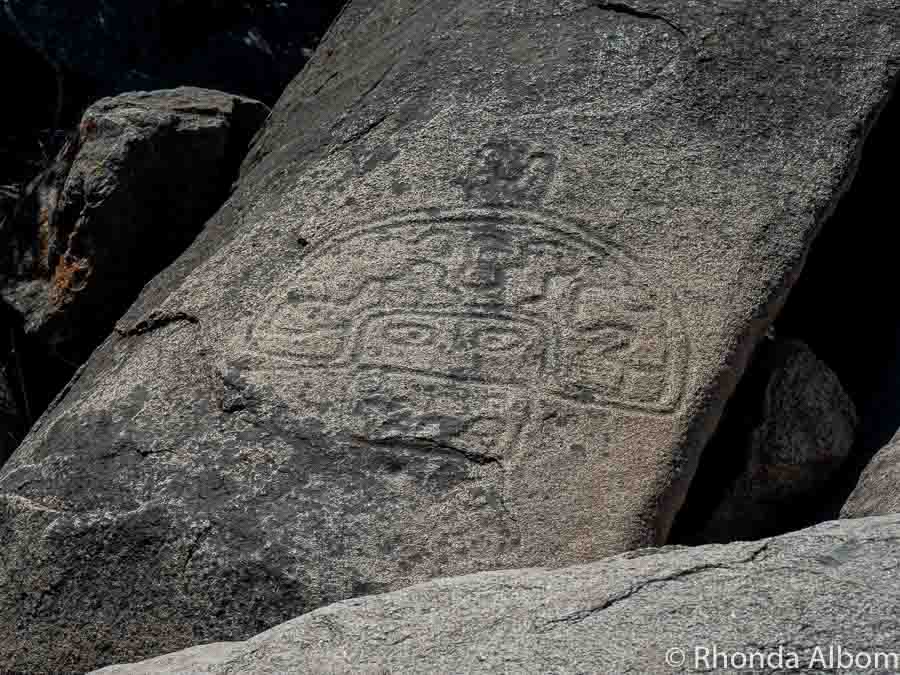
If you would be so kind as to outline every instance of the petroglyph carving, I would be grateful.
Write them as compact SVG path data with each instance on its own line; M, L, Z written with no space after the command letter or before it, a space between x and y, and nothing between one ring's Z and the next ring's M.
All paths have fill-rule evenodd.
M485 145L477 155L463 184L465 197L470 200L476 200L485 204L518 204L537 203L542 200L554 176L556 159L553 154L531 148L527 142L512 140L508 141L493 141Z
M620 249L592 238L576 226L555 217L522 210L482 208L456 211L414 213L357 229L312 246L301 270L283 288L251 332L250 349L261 368L279 373L275 379L294 392L295 404L322 418L341 408L341 426L372 438L426 438L436 442L456 442L490 455L511 444L528 418L530 405L599 410L622 409L640 414L670 414L680 399L686 354L673 300Z

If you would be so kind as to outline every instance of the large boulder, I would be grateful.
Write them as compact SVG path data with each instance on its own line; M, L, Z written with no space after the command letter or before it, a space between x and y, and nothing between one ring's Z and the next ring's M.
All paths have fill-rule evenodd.
M896 620L900 597L896 581L900 516L828 524L768 541L715 546L646 550L587 565L551 571L539 569L493 572L435 581L393 593L342 602L297 618L244 642L210 644L137 663L101 669L95 675L194 675L218 673L269 675L280 673L502 673L847 672L897 672L900 668L900 625Z
M81 363L104 338L147 281L182 253L226 198L250 142L269 114L267 107L260 102L215 91L190 88L179 89L127 94L98 101L86 111L77 133L52 164L33 181L19 202L17 211L0 229L0 297L21 316L26 334L34 337L71 362Z
M238 639L334 600L490 568L575 563L665 541L700 457L746 362L799 272L809 243L852 176L858 151L900 68L900 8L891 0L799 2L603 2L359 0L350 4L302 76L287 89L246 163L236 192L184 255L153 281L0 473L6 507L0 520L0 667L23 670L91 668L213 640Z
M801 341L775 338L762 341L734 396L729 400L723 419L705 453L673 532L675 543L703 543L755 539L795 529L811 520L828 506L827 488L839 474L853 447L858 420L855 407L834 372Z
M865 468L854 489L841 510L841 516L854 518L865 516L890 514L900 512L900 450L900 431L888 444L877 452Z

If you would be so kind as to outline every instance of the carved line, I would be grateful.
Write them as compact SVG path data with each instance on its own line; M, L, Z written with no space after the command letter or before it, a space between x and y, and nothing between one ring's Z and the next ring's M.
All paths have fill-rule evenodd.
M267 338L274 342L284 342L277 337L282 333L293 332L287 329L271 328L271 324L275 319L276 311L252 330L251 344L264 353L282 356L296 360L306 360L319 361L327 359L327 365L346 366L355 361L353 355L359 354L359 348L366 327L373 319L384 318L398 318L420 316L428 316L454 318L506 321L512 323L522 323L544 331L542 335L546 337L554 336L551 323L541 314L524 311L515 315L507 313L496 313L462 312L450 310L444 311L439 307L420 310L404 308L389 308L366 314L363 320L356 322L352 330L347 333L346 344L340 356L317 357L313 355L300 355L277 346L264 344ZM315 335L317 332L306 332L305 335Z
M429 310L414 310L407 308L393 308L371 313L353 326L344 339L343 347L338 354L322 356L309 353L301 354L273 343L283 343L278 334L292 333L286 329L273 329L269 326L257 331L253 344L262 353L289 361L299 367L324 368L328 367L347 369L356 364L388 370L392 367L386 364L360 364L360 359L364 358L363 339L373 321L385 318L413 318L419 316L431 316L441 318L468 318L516 324L523 323L528 326L539 329L546 340L542 371L554 372L563 367L562 352L554 326L542 316L530 312L528 317L509 314ZM643 368L628 364L619 364L631 372L662 372L666 378L666 393L660 396L658 405L644 404L647 408L664 409L676 406L683 383L683 378L678 371L683 362L679 357L678 351L670 348L679 341L680 336L673 328L675 322L663 316L666 326L666 336L663 365L657 368ZM453 380L482 383L491 387L490 382L481 379L437 374L440 370L426 371L417 368L409 371ZM528 389L528 385L518 384L520 388ZM561 379L553 375L552 380L557 381ZM317 335L311 331L302 334ZM663 311L658 309L657 314L663 315ZM267 323L275 321L272 316ZM509 381L502 384L517 384ZM612 402L619 399L606 399Z
M440 385L450 383L518 397L525 396L529 398L522 400L547 401L556 401L588 410L603 411L619 411L639 415L666 418L670 416L677 406L676 404L643 404L620 399L604 399L599 402L586 402L541 388L531 388L519 385L506 383L488 383L451 376L436 375L432 372L392 367L360 365L354 368L341 368L342 372L348 375L348 379L352 379L356 374L376 371L391 375L410 377L414 376L416 381ZM334 363L321 366L299 365L295 362L283 359L280 365L270 363L258 368L254 368L252 372L283 378L289 380L297 378L298 370L319 371L325 368L334 368Z
M504 224L512 229L531 231L530 225L555 234L565 243L572 242L591 252L620 256L628 262L627 271L634 272L631 268L636 264L633 258L620 246L590 233L582 226L569 219L565 220L557 216L548 216L541 212L511 208L496 209L488 208L470 208L447 210L435 208L426 208L399 214L376 223L356 227L333 236L324 235L319 241L315 241L304 251L303 258L320 256L332 249L370 232L376 232L411 225L446 225L462 223L496 222ZM560 223L571 228L574 232L560 228Z
M510 387L520 391L527 391L538 397L551 397L590 407L602 408L608 405L658 412L672 411L677 407L684 385L685 362L676 356L666 361L666 365L658 369L642 369L626 365L622 366L634 372L662 373L666 381L666 392L659 397L659 403L637 403L626 399L612 398L596 392L598 396L603 396L604 404L587 403L544 387L535 386L530 379L524 381L488 381L484 379L415 368L406 368L393 364L361 363L359 349L350 349L350 345L359 341L360 327L354 337L348 338L347 343L340 356L317 357L312 355L299 356L288 349L277 349L270 346L258 347L268 358L281 363L282 367L254 368L257 372L277 372L283 374L296 374L297 369L310 370L337 369L350 373L354 371L368 370L401 374L407 373L452 382L463 382L470 385L490 388L499 387ZM555 336L549 335L554 340L548 344L543 360L544 366L540 370L545 373L555 365L560 366L559 348ZM554 382L557 387L561 386L556 376L544 376ZM592 388L589 383L586 388L589 392ZM681 352L683 345L678 345Z

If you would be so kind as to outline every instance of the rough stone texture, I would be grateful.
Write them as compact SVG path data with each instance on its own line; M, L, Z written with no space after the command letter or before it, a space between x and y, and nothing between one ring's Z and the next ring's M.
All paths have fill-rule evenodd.
M705 451L683 509L679 514L673 534L674 543L724 542L770 536L794 529L826 505L821 494L844 465L854 443L854 432L858 422L854 406L835 374L800 341L769 338L763 341L728 405L723 420Z
M89 79L103 96L132 90L165 88L186 84L223 90L273 102L291 78L301 69L344 0L307 0L299 1L253 0L238 2L219 0L152 0L136 3L119 0L5 0L0 7L0 35L31 49L58 73L65 97L65 83L73 74Z
M31 183L13 218L0 229L0 296L23 318L25 331L75 363L81 363L104 338L147 281L181 254L227 196L252 136L263 124L269 110L260 102L209 90L184 88L154 92L126 94L96 102L84 115L78 133L61 152L54 163Z
M900 625L896 620L900 597L896 582L900 552L900 516L829 523L768 541L715 546L645 550L586 565L551 571L538 569L486 573L435 581L389 594L345 601L297 618L244 642L205 645L139 663L100 669L96 675L198 675L202 673L257 675L284 673L517 673L836 672L825 664L833 644L851 655L885 653L884 668L843 668L841 672L896 672L900 667ZM785 667L731 668L693 660L715 645L720 653L781 653ZM688 660L684 669L665 664L668 649L684 649ZM801 668L789 667L794 653Z
M863 516L888 514L900 512L900 439L900 432L898 432L888 445L877 452L863 472L855 488L841 510L841 517L859 518Z
M797 2L635 0L631 3L455 0L360 0L347 7L304 73L285 93L244 167L238 190L185 254L152 282L57 404L46 414L0 474L10 508L0 522L0 550L16 550L0 563L6 593L0 605L0 666L19 669L92 667L215 640L240 639L334 600L490 568L568 564L665 541L701 453L751 352L799 271L808 243L851 177L857 150L895 79L900 55L900 8L894 0Z

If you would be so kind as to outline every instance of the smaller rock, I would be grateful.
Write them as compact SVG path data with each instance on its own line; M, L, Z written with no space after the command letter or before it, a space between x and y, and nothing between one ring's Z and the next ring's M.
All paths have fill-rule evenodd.
M52 352L74 363L81 362L106 335L146 282L176 258L186 248L226 197L251 139L267 117L268 108L257 101L210 90L181 88L173 90L131 93L98 101L86 111L78 131L58 155L55 162L29 185L11 220L0 228L0 297L22 317L26 334L49 346Z
M804 343L795 340L765 339L729 404L719 428L704 452L699 469L674 530L672 540L679 543L726 542L775 535L807 525L827 503L820 494L844 464L852 448L858 420L854 405L835 375Z
M878 451L866 467L850 496L842 508L840 515L845 518L854 518L872 515L890 514L900 512L900 450L900 431L898 431L888 444Z

